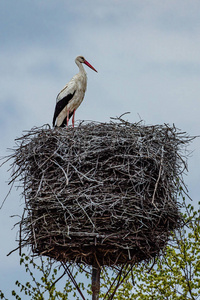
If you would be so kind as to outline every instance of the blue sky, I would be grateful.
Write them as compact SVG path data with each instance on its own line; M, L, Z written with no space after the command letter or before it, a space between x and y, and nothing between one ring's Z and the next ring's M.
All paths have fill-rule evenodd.
M132 113L126 117L131 123L143 119L146 124L153 124L174 123L177 127L191 135L200 135L200 129L200 6L200 2L196 0L191 1L179 0L174 1L144 0L105 0L83 0L67 1L23 0L19 1L4 0L0 1L0 63L1 77L0 116L1 134L0 156L10 153L5 149L14 147L14 139L22 135L22 131L47 123L51 124L55 105L55 99L57 94L78 70L74 60L77 55L83 55L98 70L98 74L87 68L88 80L88 88L84 100L76 114L76 118L80 120L90 120L108 122L111 117L118 116L127 111ZM24 276L22 270L18 265L18 257L17 252L6 258L6 254L18 245L15 241L17 228L11 229L18 219L8 217L12 215L21 214L23 207L23 199L19 196L20 190L13 190L0 213L0 251L1 255L0 264L1 271L0 280L0 286L8 290L18 275ZM188 149L193 152L188 161L189 172L185 180L195 205L199 200L200 158L200 142L197 138ZM6 182L9 178L8 165L0 168L1 191L2 199L9 190Z

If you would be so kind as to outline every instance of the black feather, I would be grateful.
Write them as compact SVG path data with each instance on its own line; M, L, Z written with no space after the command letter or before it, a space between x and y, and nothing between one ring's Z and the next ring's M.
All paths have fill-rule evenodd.
M55 126L55 123L56 119L60 113L73 97L76 91L75 90L73 94L71 94L71 93L66 96L62 99L57 102L56 105L53 118L53 126ZM66 126L65 125L64 123L64 126L62 122L61 128L62 127ZM69 117L71 117L73 113L70 113ZM63 123L65 121L64 119Z

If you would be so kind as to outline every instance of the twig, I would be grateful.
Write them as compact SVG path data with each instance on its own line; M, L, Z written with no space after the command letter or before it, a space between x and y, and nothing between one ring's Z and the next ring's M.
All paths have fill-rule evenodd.
M162 145L161 152L162 150L161 156L160 165L158 177L156 182L153 194L152 200L152 204L157 208L154 202L155 198L155 196L157 189L158 185L161 175L163 160L164 147Z
M95 252L100 266L105 265L112 266L125 264L127 261L131 264L144 259L148 260L156 255L166 244L172 231L183 225L182 218L179 211L180 205L177 201L180 185L184 187L183 174L187 158L186 154L181 154L192 138L179 130L174 126L164 125L154 125L146 126L141 122L133 123L123 120L123 115L118 118L114 118L110 123L82 122L74 129L70 127L66 129L51 129L46 126L32 129L16 140L16 145L11 156L5 158L13 161L10 168L11 174L10 182L12 189L14 182L18 181L18 186L23 188L22 196L25 200L25 213L20 223L20 249L26 245L31 245L34 253L46 255L64 262L69 261L91 265L95 258Z
M64 263L60 263L62 264L64 269L68 275L70 279L78 291L83 300L86 300L81 291L75 279L67 265L64 264Z

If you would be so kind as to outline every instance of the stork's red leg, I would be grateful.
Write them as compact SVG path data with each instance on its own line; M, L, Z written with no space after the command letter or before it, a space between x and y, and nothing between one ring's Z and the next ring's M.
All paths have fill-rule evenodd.
M75 115L75 110L73 111L72 124L72 125L74 129L74 125Z

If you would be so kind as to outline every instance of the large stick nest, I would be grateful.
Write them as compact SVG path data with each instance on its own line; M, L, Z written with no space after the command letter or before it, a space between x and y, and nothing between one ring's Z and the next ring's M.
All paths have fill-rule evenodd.
M20 247L31 244L33 253L51 257L64 262L70 261L81 262L91 265L96 260L98 264L111 266L115 264L133 263L155 257L166 244L172 231L181 226L181 218L177 197L185 165L182 151L190 139L185 133L167 125L146 126L139 123L129 123L120 119L109 123L80 123L76 128L52 129L46 126L33 129L19 139L13 156L15 169L11 177L11 181L18 179L24 187L25 205L25 212L20 225Z

